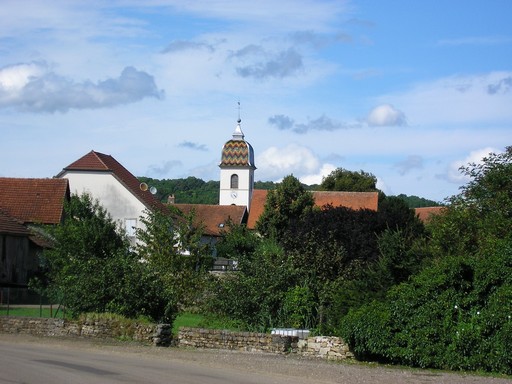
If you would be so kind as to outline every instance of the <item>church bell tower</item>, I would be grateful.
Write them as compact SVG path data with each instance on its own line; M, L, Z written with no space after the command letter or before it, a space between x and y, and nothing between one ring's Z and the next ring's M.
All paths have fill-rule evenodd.
M241 120L239 116L237 123L232 139L226 142L223 147L221 156L220 169L220 186L219 205L235 205L246 206L249 211L254 185L254 172L256 168L254 164L254 152L252 146L244 139L244 135L241 128Z

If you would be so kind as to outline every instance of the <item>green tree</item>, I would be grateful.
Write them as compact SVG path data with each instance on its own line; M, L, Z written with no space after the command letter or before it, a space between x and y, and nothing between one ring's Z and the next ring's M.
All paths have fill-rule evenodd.
M266 331L270 328L285 325L284 310L284 300L288 290L298 284L294 271L285 255L281 246L273 239L262 238L253 252L239 254L237 272L229 273L216 280L212 288L213 296L209 303L209 308L211 312L225 316L242 324L244 328L259 331Z
M84 312L113 312L132 317L143 315L152 316L154 312L150 305L140 303L136 304L132 299L137 297L143 290L140 284L133 284L144 279L144 272L136 256L129 249L129 243L103 207L87 193L80 196L72 195L64 207L65 219L61 225L46 228L54 246L43 252L42 262L49 295L54 300L65 305L68 312L74 315ZM31 286L38 285L34 280Z
M217 251L217 257L222 257L227 259L238 260L242 257L245 258L250 257L256 250L261 240L255 232L248 229L246 225L235 224L230 220L226 225L225 230L222 231L222 235L220 239L216 244L215 247Z
M376 187L377 179L373 174L366 172L362 170L358 172L346 170L342 168L338 168L331 172L328 176L324 177L320 186L320 190L329 191L338 191L361 192L368 192L379 191Z
M174 207L169 207L169 209L148 211L140 219L145 228L137 230L137 241L136 252L140 258L148 267L161 283L166 302L164 318L172 318L180 310L196 303L201 297L203 290L212 262L211 252L207 244L201 243L202 229L194 226L193 221L194 214L185 215Z
M450 254L459 255L473 253L487 247L493 247L495 243L503 239L510 239L512 235L512 167L512 147L507 147L503 153L492 153L478 164L472 163L460 168L461 172L471 180L462 188L460 193L448 199L449 204L442 214L435 217L429 226L432 233L432 245L438 255L446 255Z
M431 235L431 240L424 249L436 257L421 270L403 283L391 288L385 300L365 305L351 312L342 320L341 334L361 357L379 359L404 364L427 367L472 370L485 370L512 374L511 344L512 324L510 317L512 297L512 197L510 193L512 185L512 147L507 147L504 153L491 154L480 164L470 164L460 170L472 179L461 189L461 193L449 199L450 204L442 215L437 216L427 227ZM387 254L394 253L393 247L403 254L400 239L392 236L385 241ZM403 274L394 266L384 268L399 277ZM406 263L414 262L414 257Z
M257 231L264 236L269 237L273 237L279 240L290 225L292 221L299 219L312 210L314 205L314 200L312 194L304 189L304 187L294 175L290 175L285 177L275 190L269 190L267 196L264 211L256 224Z

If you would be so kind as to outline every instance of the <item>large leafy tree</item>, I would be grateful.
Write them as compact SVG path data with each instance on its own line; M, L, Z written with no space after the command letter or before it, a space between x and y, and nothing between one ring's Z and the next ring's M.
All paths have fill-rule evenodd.
M291 175L285 177L275 190L268 190L267 199L264 207L264 211L256 224L256 228L261 235L268 237L273 237L279 240L293 221L301 218L313 209L314 203L314 199L311 192L307 191L297 178Z
M324 178L320 186L320 190L329 191L338 191L361 192L369 192L378 191L376 187L377 179L373 174L366 172L362 170L358 172L348 170L341 168L337 168Z
M42 259L48 293L52 299L65 305L68 312L74 315L84 312L114 312L133 317L140 315L155 316L158 311L154 307L159 302L154 296L158 288L151 285L143 286L142 282L151 281L146 276L143 266L129 248L129 242L103 207L88 194L79 196L73 195L65 205L65 220L61 225L46 228L54 246L44 251ZM33 281L33 286L38 284Z
M205 283L208 277L208 272L211 268L212 260L211 251L207 245L201 241L202 229L195 226L193 222L194 214L186 215L171 205L168 209L148 211L140 218L145 229L138 229L136 251L139 257L158 279L161 283L166 302L165 317L172 317L180 310L196 303L201 297Z
M512 259L512 147L507 147L504 153L492 153L479 164L470 164L460 170L472 179L461 189L461 193L449 199L450 205L428 225L432 239L426 250L436 256L432 262L407 281L391 289L385 300L368 304L349 314L342 322L342 334L360 356L425 367L493 371L512 374L511 346L512 323L510 319L512 291L511 271Z

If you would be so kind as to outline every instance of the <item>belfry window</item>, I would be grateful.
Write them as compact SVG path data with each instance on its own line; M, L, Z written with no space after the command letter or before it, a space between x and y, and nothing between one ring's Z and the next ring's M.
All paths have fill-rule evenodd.
M239 179L237 174L233 174L232 176L231 174L231 178L230 187L232 189L238 189Z

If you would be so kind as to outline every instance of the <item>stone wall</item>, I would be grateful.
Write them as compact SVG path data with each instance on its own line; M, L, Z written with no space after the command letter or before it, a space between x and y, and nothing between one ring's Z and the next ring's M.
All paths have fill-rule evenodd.
M311 337L301 340L296 336L288 336L284 335L244 332L233 332L222 330L216 330L196 328L187 328L183 327L179 329L177 345L181 347L186 347L216 349L223 349L254 352L266 352L282 354L288 353L311 357L333 360L339 360L350 359L354 357L347 346L342 339L335 337L319 336Z
M233 332L221 330L181 327L178 334L177 345L181 347L187 347L213 349L223 349L253 352L262 352L283 354L292 352L297 350L298 337L294 336L271 335L271 334L248 332Z
M304 340L300 340L298 346L298 353L304 356L316 357L331 360L341 360L354 358L353 354L349 349L348 345L339 337L327 336L316 336L310 337Z
M177 340L173 343L170 326L166 324L142 324L131 322L124 322L117 319L93 318L72 321L50 318L36 318L0 316L0 333L21 334L50 337L76 337L106 339L126 339L159 346L168 346L172 344L181 347L186 347L212 349L223 349L239 351L284 354L295 354L303 356L333 360L349 359L354 357L345 343L339 337L315 336L301 340L296 336L247 332L234 332L223 330L218 330L182 327L179 331Z
M0 316L0 333L21 334L28 334L38 336L61 337L77 337L107 339L129 339L144 343L158 345L170 345L172 336L170 326L166 324L142 324L130 322L122 322L116 319L104 319L100 318L71 321L61 319Z

